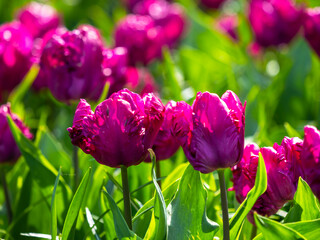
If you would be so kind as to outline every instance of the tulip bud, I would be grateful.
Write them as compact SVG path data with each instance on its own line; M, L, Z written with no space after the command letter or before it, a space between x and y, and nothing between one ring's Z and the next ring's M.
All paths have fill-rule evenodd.
M21 23L25 26L34 38L41 38L48 32L57 28L60 24L60 18L58 14L55 9L48 5L43 4L35 2L32 2L20 10L17 17Z
M218 95L207 92L203 93L199 92L192 106L192 121L188 135L182 144L183 149L188 160L195 169L203 173L209 173L215 170L223 168L231 167L241 160L244 146L245 106L243 106L238 97L231 91L227 91L220 99ZM186 131L186 124L184 124L184 131Z
M12 23L7 23L0 26L0 98L2 94L6 95L16 86L19 84L30 68L32 63L31 57L32 45L32 38L29 33L20 23L16 22L10 22Z
M285 137L280 145L275 143L273 147L269 147L261 148L260 150L265 162L267 174L267 190L259 197L248 216L249 220L254 224L253 216L253 212L256 211L260 214L269 216L275 214L287 201L292 200L297 187L298 178L300 177L295 174L295 169L300 157L302 142L299 138L289 138ZM255 183L259 154L259 147L255 144L249 144L245 147L242 159L237 165L232 168L234 187L233 185L233 190L235 190L236 198L240 203L244 201L248 193L253 187Z
M180 5L176 4L171 4L163 0L145 0L136 4L133 10L133 14L145 15L149 15L154 21L155 25L161 27L161 31L163 32L164 38L164 44L166 44L170 47L173 47L178 40L179 40L183 33L185 29L186 21L183 10Z
M224 16L219 19L218 20L217 24L217 28L223 33L227 34L233 40L237 42L239 39L237 31L238 23L238 19L236 15L230 15L228 16Z
M311 188L316 197L320 200L320 177L319 179L320 173L320 131L316 128L312 126L305 126L304 131L305 135L304 137L302 150L301 155L301 165L303 173L302 177L304 178Z
M98 31L94 28L88 25L84 25L73 31L67 31L63 33L54 34L45 46L41 57L40 64L43 69L46 73L49 88L54 97L61 101L67 102L81 98L88 98L94 100L98 99L103 89L105 82L105 78L102 73L102 66L101 66L103 59L102 51L103 47L102 39Z
M304 22L303 20L304 35L306 39L310 45L318 55L319 57L320 55L320 47L319 43L320 39L320 30L318 27L320 23L320 7L313 9L307 9L305 13Z
M294 5L291 0L251 0L249 8L249 18L255 37L257 43L261 46L266 47L273 46L277 46L281 44L287 44L292 40L299 30L302 23L303 17L303 9L296 9Z
M224 0L200 0L202 5L207 8L216 9L217 9L226 1Z
M161 56L161 48L164 41L164 37L162 32L160 28L156 26L152 18L148 16L134 15L129 15L121 21L120 21L115 31L115 43L117 47L123 47L127 48L129 56L129 64L134 65L137 63L141 63L146 65L154 59Z
M11 112L10 108L10 104L5 104L0 106L0 164L3 163L15 163L21 154L12 134L11 130L8 123L7 116L10 116L14 122L21 131L27 138L31 139L32 135L29 130L18 117L18 116Z
M126 89L113 94L106 100L101 103L96 107L95 112L92 112L90 106L86 101L81 99L76 111L73 123L73 127L68 129L72 144L81 148L85 153L90 154L100 163L111 167L115 167L136 165L143 161L148 155L148 150L152 145L163 121L164 117L164 107L160 100L152 94L147 94L142 98L137 94L133 93Z

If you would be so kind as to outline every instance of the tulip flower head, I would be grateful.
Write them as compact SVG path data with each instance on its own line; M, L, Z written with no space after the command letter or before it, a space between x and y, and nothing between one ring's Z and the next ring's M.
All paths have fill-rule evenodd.
M72 144L81 148L85 153L90 154L100 163L111 167L115 167L136 165L143 161L148 155L148 148L152 147L154 141L163 121L165 109L161 101L152 94L148 94L141 98L140 95L133 93L126 89L113 94L106 100L101 103L96 107L95 112L92 111L89 104L82 98L76 110L72 128L68 129Z
M169 158L173 156L180 147L180 143L177 137L174 133L176 131L175 127L177 122L179 122L180 118L184 111L191 113L191 106L184 102L179 102L169 101L165 107L165 111L164 120L158 133L152 148L156 156L156 160L164 160ZM146 161L150 162L150 158L147 158Z
M299 30L301 26L303 18L303 10L296 8L291 0L251 0L249 8L249 18L255 37L256 41L260 46L265 47L274 46L278 46L282 44L288 44L292 40Z
M320 177L319 179L320 173L320 131L316 128L312 126L305 126L304 131L305 135L304 137L302 150L301 155L301 165L303 173L302 177L306 180L316 197L320 200Z
M183 138L180 137L183 149L188 160L195 169L203 173L209 173L215 170L234 166L238 162L240 161L243 153L244 143L245 111L245 106L243 106L236 94L231 91L227 91L220 99L218 95L207 92L202 93L198 93L192 107L192 119L190 125L184 124L183 132L187 132L189 127L189 133ZM187 123L191 117L187 117L183 123Z
M10 22L12 23L7 23L0 26L0 96L6 92L10 92L13 88L19 84L30 68L32 63L31 57L32 45L32 38L28 31L18 22Z
M88 25L84 25L73 31L66 31L62 33L54 34L44 47L40 63L41 66L46 73L49 88L54 97L61 101L66 102L82 98L86 98L94 100L98 99L103 89L105 82L105 78L102 72L102 65L103 57L102 53L103 45L101 37L98 30Z
M48 5L43 4L35 2L32 2L20 10L17 17L21 23L25 26L34 38L41 38L48 32L55 29L59 26L61 21L59 16L55 9Z
M253 216L253 212L255 211L262 215L266 215L269 216L275 214L287 201L292 200L297 187L297 184L299 176L294 174L296 165L300 158L302 142L299 138L289 138L285 137L280 145L275 143L273 147L269 147L261 148L260 150L265 162L267 174L267 190L259 197L248 216L250 222L254 223ZM233 186L236 196L236 198L240 203L244 201L248 193L254 187L258 163L259 153L259 147L255 144L249 144L245 147L243 156L240 162L232 168L234 186Z
M156 26L154 20L150 16L138 15L129 15L121 21L120 21L115 31L115 43L117 47L123 47L127 48L129 56L129 61L130 65L134 65L137 63L147 64L152 61L152 60L161 56L161 48L164 41L164 37L162 32L160 28Z
M319 43L320 39L320 30L319 26L320 22L320 7L312 9L308 9L305 11L305 15L303 23L304 33L304 35L307 41L317 54L319 57L320 55L320 47Z
M176 43L181 37L186 27L186 19L184 15L184 12L181 6L177 4L171 4L164 0L145 0L136 4L133 10L133 14L146 15L151 17L154 21L155 25L160 27L163 33L164 37L164 44L168 45L169 47L173 47Z
M8 123L7 116L10 116L14 122L21 131L27 138L31 139L32 135L29 130L23 123L19 118L18 116L11 112L10 108L10 104L5 104L0 106L0 164L3 163L15 163L21 154L12 134L11 130Z

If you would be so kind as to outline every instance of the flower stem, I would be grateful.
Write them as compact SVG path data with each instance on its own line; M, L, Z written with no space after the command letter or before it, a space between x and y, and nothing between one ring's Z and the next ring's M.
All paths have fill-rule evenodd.
M253 225L252 228L251 234L251 238L249 239L254 239L257 233L257 226Z
M157 179L161 178L161 174L160 161L156 161L156 175ZM161 190L161 180L158 180L157 182Z
M2 169L0 175L1 173L1 180L4 192L5 198L6 207L7 211L8 223L10 224L12 221L12 215L13 217L12 211L10 199L9 192L6 179L6 174L4 169Z
M128 180L127 167L123 165L121 165L122 187L123 189L124 211L125 219L126 221L128 226L132 231L132 218L131 211L130 194Z
M74 191L76 191L78 187L79 183L79 167L78 152L78 148L77 146L73 146L73 158L74 174Z
M220 169L219 171L218 169L218 173L220 185L221 203L222 207L223 223L223 238L224 240L228 240L230 239L229 232L229 227L228 208L228 204L226 188L224 173L224 169Z

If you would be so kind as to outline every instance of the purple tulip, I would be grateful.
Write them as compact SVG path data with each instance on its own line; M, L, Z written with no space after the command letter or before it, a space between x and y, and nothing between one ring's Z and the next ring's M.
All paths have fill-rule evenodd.
M200 0L202 5L206 7L206 8L217 9L227 0Z
M124 0L127 6L130 11L133 11L136 5L144 1L145 0ZM172 2L172 0L165 0L168 2Z
M320 200L320 177L319 179L320 173L320 131L316 128L312 126L305 126L304 131L305 134L303 144L303 148L301 154L301 165L303 173L302 177L304 178L311 188L316 197Z
M287 44L292 40L299 30L302 23L303 17L303 10L295 7L291 0L251 0L249 10L249 18L257 43L261 46L266 47L273 46L277 46L281 44Z
M44 68L40 62L42 53L48 41L56 34L61 35L67 31L67 29L63 27L61 27L50 31L45 34L43 38L38 38L34 40L33 55L33 62L40 64L40 69L38 75L34 81L32 87L34 90L39 91L44 88L48 87L48 81L47 81L50 76L46 76L47 72Z
M117 47L123 47L127 48L129 56L129 64L134 65L137 63L141 63L146 65L154 59L161 56L161 48L164 41L164 37L162 32L160 28L156 26L153 20L150 16L133 15L129 15L121 21L120 21L115 31L115 43Z
M152 147L154 141L164 119L164 107L160 100L152 94L147 94L142 98L137 94L131 92L126 89L113 94L106 100L101 103L96 107L95 112L92 112L89 104L83 99L81 99L76 111L73 123L73 127L68 129L71 140L73 144L81 148L85 153L90 154L100 163L111 167L115 167L136 165L143 161L148 155L148 148Z
M315 51L318 55L319 57L320 55L320 43L319 45L320 37L320 30L319 26L320 22L320 7L313 9L308 9L305 11L305 15L303 25L304 31L304 35L306 39L310 45Z
M142 96L149 93L153 93L157 96L159 96L159 88L154 80L154 79L150 72L145 68L135 68L131 67L128 71L128 75L130 75L127 82L126 87L130 90Z
M223 168L231 167L241 160L244 146L245 108L240 101L236 94L231 91L227 91L220 99L218 95L207 92L203 93L199 92L192 106L193 114L188 135L185 138L182 143L183 149L188 160L195 169L203 173L209 173L215 170ZM182 123L184 126L183 132L188 131L187 127L188 117L187 120L183 120Z
M164 0L145 0L138 3L133 9L133 13L141 15L149 15L154 21L155 25L161 27L161 31L163 32L164 38L164 42L170 47L174 46L179 39L182 35L185 29L186 21L183 10L180 5L176 4L171 4Z
M32 63L31 53L32 49L32 38L28 31L18 22L10 22L12 23L7 23L0 26L0 95L7 95L13 88L19 84L30 68Z
M217 26L218 28L221 32L226 34L231 37L231 39L237 42L239 39L237 31L238 23L238 19L237 15L226 15L228 16L224 16L219 19L218 18Z
M0 106L0 164L3 163L15 163L21 154L15 141L8 123L7 116L10 116L14 122L21 131L27 138L31 139L32 135L29 130L23 123L19 118L18 116L11 112L10 108L10 104L5 104Z
M180 120L179 118L184 111L188 111L188 109L191 114L191 106L184 102L178 102L170 101L166 104L165 109L164 120L161 126L154 143L152 148L156 156L156 160L164 160L169 158L173 156L176 152L180 146L180 142L174 133L176 124ZM145 161L150 162L150 158L147 158Z
M97 29L88 25L81 25L78 29L61 33L54 34L45 46L42 54L40 63L41 67L46 73L48 84L48 86L54 97L61 101L69 103L72 100L76 100L80 98L86 98L94 100L98 99L103 89L105 82L105 78L102 72L102 65L103 57L102 53L103 47L102 39Z
M48 32L55 29L59 26L61 21L59 16L55 9L48 5L43 4L35 2L32 2L20 10L17 17L21 23L25 26L34 38L41 38Z
M253 212L256 211L260 214L269 216L275 214L287 201L292 200L297 187L298 177L300 176L296 175L297 162L300 161L300 156L302 148L302 141L298 138L289 138L285 137L280 145L275 143L273 147L269 147L261 148L260 150L265 162L268 182L266 192L259 197L247 218L254 224L253 216ZM234 187L233 185L233 190L235 190L237 200L242 203L254 185L257 170L258 162L259 147L255 144L249 144L245 147L243 156L240 162L232 168Z

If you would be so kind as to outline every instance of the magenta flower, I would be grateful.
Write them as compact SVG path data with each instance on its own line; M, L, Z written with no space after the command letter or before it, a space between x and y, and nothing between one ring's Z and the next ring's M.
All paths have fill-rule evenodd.
M304 22L303 20L304 35L306 39L310 45L318 55L319 57L320 55L320 47L319 43L320 39L320 26L319 28L320 20L320 7L313 9L307 9L305 13Z
M177 130L175 128L177 123L180 121L180 116L185 112L191 113L191 106L184 102L178 102L170 101L166 104L165 109L164 120L161 126L154 143L152 148L155 153L157 160L164 160L169 158L173 156L180 147L180 143L177 137L174 132ZM150 158L147 158L146 161L150 163Z
M46 73L48 84L48 86L54 97L63 102L68 102L82 98L86 98L94 100L98 99L103 89L105 82L105 78L102 72L102 65L103 57L102 53L103 47L102 39L97 29L94 28L88 25L81 25L78 29L54 34L44 47L40 63L41 67Z
M227 0L200 0L202 5L206 7L206 8L217 9Z
M8 123L7 116L10 116L17 126L26 137L30 139L32 138L32 135L29 130L23 123L19 118L18 116L11 112L10 108L10 104L5 104L0 106L0 164L5 163L15 163L21 154L15 141Z
M174 46L181 37L185 29L186 25L186 21L183 10L180 5L176 4L171 4L164 0L145 0L136 4L133 10L133 13L143 15L149 15L154 21L155 25L161 27L161 31L163 32L164 38L164 43L170 47Z
M273 46L277 46L281 44L287 44L292 40L299 30L302 23L303 17L303 10L295 7L291 0L251 0L249 10L249 18L255 37L257 43L261 46L266 47Z
M129 64L134 65L137 63L147 64L156 58L161 56L161 48L164 41L164 37L162 32L160 28L156 26L152 18L148 16L133 15L129 15L121 21L120 21L116 28L115 33L115 43L117 47L123 47L127 48L129 56Z
M61 21L59 16L55 9L48 5L43 4L35 2L32 2L20 10L17 17L21 23L25 26L34 38L41 38L48 32L55 29L59 26Z
M143 161L148 155L148 150L153 144L164 118L164 107L160 100L152 94L147 94L142 98L137 94L131 92L126 89L113 94L106 100L101 103L96 107L95 112L92 112L89 104L83 99L81 99L76 111L73 123L73 127L68 129L71 140L73 144L81 148L85 153L90 154L100 163L111 167L115 167L136 165Z
M301 165L303 173L302 177L306 180L316 197L320 200L320 177L319 179L320 173L320 131L316 128L312 126L305 126L304 131L305 134L303 142L303 146L301 154Z
M154 80L154 79L150 72L145 68L135 68L131 67L128 71L128 75L130 75L126 78L128 79L126 86L127 88L136 93L137 93L142 96L148 93L154 93L157 97L159 94L158 95L159 88Z
M237 42L239 39L237 30L238 24L238 19L237 15L228 15L221 17L217 22L217 28L223 33L227 34L232 39Z
M136 5L144 1L145 0L124 0L129 10L132 11L135 7ZM172 0L165 0L168 2L172 2Z
M240 101L236 94L231 91L227 91L220 99L218 95L207 92L203 93L199 92L192 106L192 121L189 126L189 133L184 138L180 135L182 139L182 146L188 160L195 169L203 173L209 173L215 170L223 168L231 167L241 160L244 146L245 108ZM188 117L181 121L185 129L179 129L183 132L188 131L188 127L187 123L191 117Z
M0 98L2 94L7 95L13 88L19 84L30 68L32 63L31 55L32 47L32 38L28 32L20 23L16 22L10 22L12 23L7 23L0 26Z
M298 138L289 138L285 137L280 146L275 143L273 147L269 147L261 148L260 150L265 162L268 182L266 192L259 197L252 210L248 218L254 224L253 216L253 212L256 211L260 214L269 216L275 214L287 201L292 200L297 187L297 184L299 176L295 174L296 172L297 163L300 159L302 141ZM238 202L243 202L247 195L254 185L257 169L258 161L259 147L255 144L249 144L245 147L243 156L240 162L232 168L234 187L233 185Z

